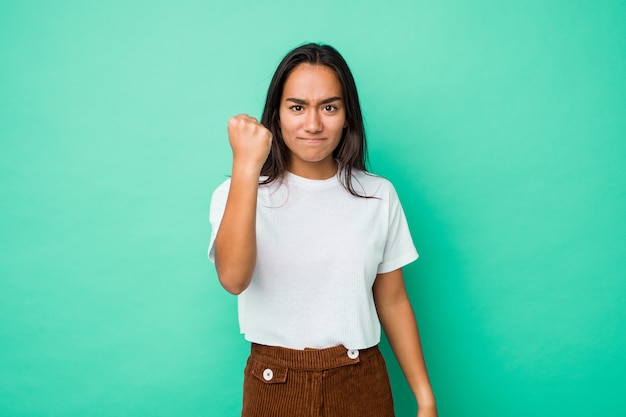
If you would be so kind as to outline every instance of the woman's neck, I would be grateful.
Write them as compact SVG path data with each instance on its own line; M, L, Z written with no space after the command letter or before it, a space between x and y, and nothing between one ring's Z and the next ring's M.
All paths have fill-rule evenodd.
M311 162L300 161L297 163L290 163L288 167L288 171L298 176L305 178L317 180L322 180L330 178L337 174L338 164L333 158L329 158L327 161Z

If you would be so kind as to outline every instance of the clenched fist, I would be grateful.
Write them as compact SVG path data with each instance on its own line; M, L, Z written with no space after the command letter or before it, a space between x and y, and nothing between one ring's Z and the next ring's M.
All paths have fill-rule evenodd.
M241 114L231 118L228 123L228 131L230 144L233 152L233 163L240 166L260 172L263 165L269 154L273 136L272 133L254 118L245 114Z

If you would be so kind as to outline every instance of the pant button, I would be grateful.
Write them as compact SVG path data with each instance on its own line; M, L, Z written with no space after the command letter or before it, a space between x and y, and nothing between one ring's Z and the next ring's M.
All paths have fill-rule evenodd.
M265 369L263 372L263 378L267 381L271 381L273 378L273 371L270 369Z
M357 350L348 350L347 354L350 359L355 359L359 357L359 351Z

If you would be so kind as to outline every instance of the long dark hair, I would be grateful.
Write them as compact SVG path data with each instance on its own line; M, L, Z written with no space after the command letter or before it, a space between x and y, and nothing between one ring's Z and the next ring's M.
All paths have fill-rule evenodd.
M261 175L268 177L260 184L267 184L281 177L288 166L290 153L283 139L279 126L279 108L286 79L297 66L301 64L323 65L333 70L342 84L346 114L347 126L344 130L340 141L333 153L333 157L337 160L342 185L353 195L363 197L355 191L352 182L352 169L358 169L366 172L367 154L365 132L359 100L355 82L351 72L346 62L337 50L328 45L309 43L296 48L287 54L279 64L270 83L261 122L273 135L270 153L261 170Z

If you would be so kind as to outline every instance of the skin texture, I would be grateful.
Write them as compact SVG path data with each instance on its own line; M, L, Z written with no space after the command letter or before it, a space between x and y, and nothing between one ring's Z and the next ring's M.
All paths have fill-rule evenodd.
M434 395L429 380L422 350L416 319L405 288L402 269L398 269L391 272L377 275L373 288L374 300L381 324L408 383L415 396L418 406L418 417L436 417L437 413Z
M333 151L339 143L346 123L342 86L334 72L329 67L306 64L301 64L294 69L285 82L279 110L281 133L290 152L289 172L311 179L325 179L334 176L337 171L337 165L333 157ZM233 154L231 184L223 218L216 237L215 246L216 268L221 285L231 294L239 294L249 286L256 261L256 210L259 175L264 162L268 156L273 135L253 117L243 114L231 118L228 124L229 139ZM402 269L378 275L373 286L373 293L380 320L392 348L418 403L418 417L437 417L437 411L423 356L416 320L405 289Z

